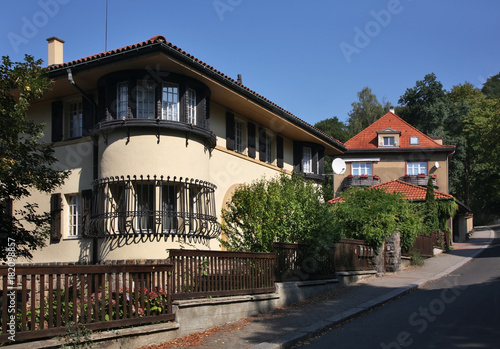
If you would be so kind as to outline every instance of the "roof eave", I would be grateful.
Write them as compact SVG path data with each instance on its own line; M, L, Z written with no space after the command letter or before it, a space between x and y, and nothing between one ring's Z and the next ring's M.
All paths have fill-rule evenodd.
M234 90L277 115L315 135L326 143L342 152L347 150L344 144L330 137L306 122L253 92L247 88L190 55L179 51L176 47L173 47L163 42L155 42L137 47L104 55L75 63L62 63L61 67L53 68L49 67L48 73L50 78L55 78L67 74L67 69L70 68L75 71L86 69L128 58L132 55L139 55L157 50L162 50L167 52L192 67L201 71L217 81Z

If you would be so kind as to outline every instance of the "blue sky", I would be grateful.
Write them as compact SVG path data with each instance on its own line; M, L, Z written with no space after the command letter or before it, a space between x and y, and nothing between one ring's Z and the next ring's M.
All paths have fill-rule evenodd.
M271 0L146 0L138 1L108 0L108 50L143 41L161 34L170 42L235 79L240 73L246 86L311 124L334 115L345 122L359 91L366 86L370 87L380 101L387 100L396 106L399 97L427 74L433 72L447 89L467 81L480 88L488 76L500 73L500 1L494 0L385 0L381 1ZM47 60L47 37L56 36L65 40L64 60L68 61L105 51L105 18L106 0L2 0L2 12L0 16L0 54L21 61L25 53Z

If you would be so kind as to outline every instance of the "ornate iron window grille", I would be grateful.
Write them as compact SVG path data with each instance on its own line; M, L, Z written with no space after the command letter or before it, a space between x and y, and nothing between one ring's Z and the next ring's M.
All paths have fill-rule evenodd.
M140 176L120 176L98 179L93 182L93 202L90 226L86 233L87 236L102 237L119 237L133 235L177 236L210 239L220 235L220 227L216 217L215 194L216 186L208 182L196 179L179 177L147 176Z

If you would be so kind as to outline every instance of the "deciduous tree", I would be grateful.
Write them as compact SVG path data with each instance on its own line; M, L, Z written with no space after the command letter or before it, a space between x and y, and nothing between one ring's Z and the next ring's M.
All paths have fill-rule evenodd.
M33 190L49 193L56 187L62 184L68 173L55 170L51 167L56 161L52 144L41 142L44 125L28 120L27 113L30 103L38 99L50 89L50 82L41 66L41 60L36 60L27 54L24 62L13 63L8 57L4 56L0 67L0 200L2 207L0 218L0 259L6 260L9 243L14 242L16 249L15 253L16 257L31 258L33 250L44 246L48 234L49 212L40 212L38 204L29 200L30 195ZM17 208L11 213L12 204ZM20 208L18 202L25 202Z

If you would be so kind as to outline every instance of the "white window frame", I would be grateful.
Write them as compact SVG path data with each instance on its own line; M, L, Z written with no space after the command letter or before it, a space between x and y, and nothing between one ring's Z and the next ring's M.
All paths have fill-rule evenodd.
M302 158L302 172L305 173L313 173L312 161L313 161L312 151L312 147L303 147Z
M67 238L77 238L81 236L82 232L82 198L80 193L76 194L72 194L66 195L67 209Z
M82 137L83 124L83 120L82 101L72 101L68 103L67 119L68 127L67 126L68 134L68 139Z
M428 166L427 162L407 162L407 169L406 173L410 175L417 175L422 174L427 175L427 170Z
M151 81L145 80L138 80L136 88L136 118L141 119L155 119L155 85Z
M414 136L410 137L410 145L419 145L419 137L417 136Z
M196 99L196 91L192 89L188 88L186 92L186 96L187 102L186 106L187 110L186 111L186 117L187 123L194 125L196 125L196 108L197 104Z
M394 147L395 145L395 136L383 136L383 143L384 147ZM392 142L389 141L392 140ZM390 144L391 143L393 144Z
M179 85L171 83L163 83L162 88L162 119L165 120L175 121L179 121L180 116L179 101Z
M373 167L371 162L356 162L351 164L351 173L353 176L368 175L372 175L373 173Z
M128 116L128 82L124 81L126 82L121 82L117 84L117 119L122 120L122 119L126 119Z

